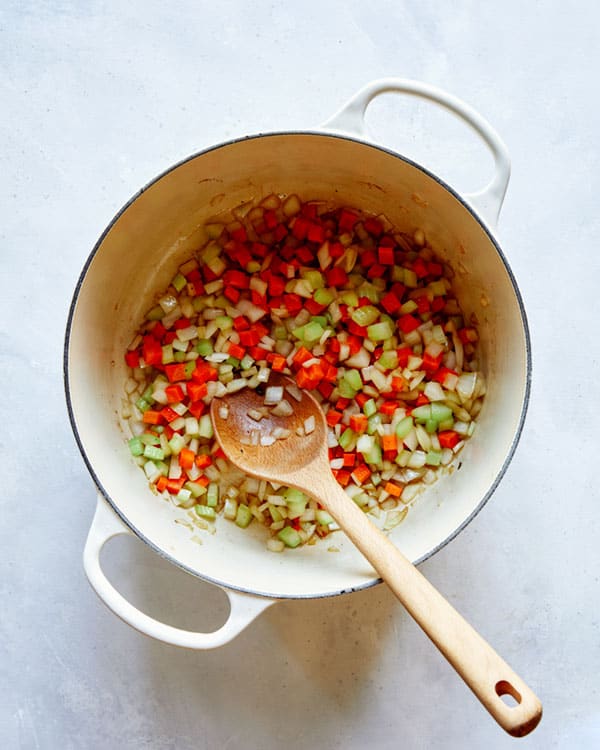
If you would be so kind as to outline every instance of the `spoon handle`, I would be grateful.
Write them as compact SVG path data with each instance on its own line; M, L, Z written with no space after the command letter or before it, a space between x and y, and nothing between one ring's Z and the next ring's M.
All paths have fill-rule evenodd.
M339 486L329 471L325 472L314 470L301 477L304 491L317 498L380 575L409 613L442 653L501 727L514 736L524 736L533 730L541 719L542 707L538 698L525 683L479 634L395 546L384 533L377 528ZM506 696L513 706L506 703L501 696Z

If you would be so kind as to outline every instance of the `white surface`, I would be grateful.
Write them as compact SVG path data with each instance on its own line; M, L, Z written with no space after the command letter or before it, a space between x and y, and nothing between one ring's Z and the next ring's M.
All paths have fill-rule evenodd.
M539 728L519 745L534 748L592 748L600 746L599 513L596 475L599 347L592 307L597 307L600 108L596 100L600 13L593 2L578 3L576 13L560 3L504 3L495 10L483 3L178 3L171 6L133 1L126 8L97 2L4 2L0 11L0 241L3 315L0 333L1 372L6 386L0 572L0 740L3 748L275 749L280 748L503 748L512 746L383 587L326 601L284 602L270 609L235 642L210 654L181 651L143 638L101 607L82 575L81 552L95 504L95 491L74 444L64 408L61 368L63 330L72 290L88 252L114 213L139 187L181 157L229 137L269 129L309 127L326 119L358 88L375 77L398 75L422 79L458 95L484 114L506 141L513 159L513 177L500 223L502 242L520 284L529 315L534 349L534 379L531 406L520 448L500 488L469 528L422 569L542 697L546 713ZM476 190L488 180L491 164L481 145L447 114L395 99L375 102L367 115L375 130L390 145L434 168L460 190ZM124 592L150 613L185 627L215 625L224 618L222 594L174 570L135 540L107 545L106 567Z

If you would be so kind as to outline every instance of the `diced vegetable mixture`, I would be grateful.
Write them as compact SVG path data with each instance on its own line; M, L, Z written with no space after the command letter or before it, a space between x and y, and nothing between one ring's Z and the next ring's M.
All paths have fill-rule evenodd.
M229 463L215 441L208 407L212 399L241 389L267 386L271 371L291 375L300 389L309 389L321 403L329 426L330 465L335 478L357 505L382 520L385 530L403 521L409 505L424 486L433 482L440 471L451 470L464 441L472 435L486 388L477 358L477 328L465 319L452 292L451 271L435 254L421 229L407 235L391 226L387 219L317 201L302 202L297 196L269 196L260 203L242 206L225 220L206 224L207 243L180 268L168 287L150 310L124 356L130 371L122 413L131 427L130 450L156 492L188 511L194 526L211 530L218 513L243 528L256 521L268 528L268 550L277 551L312 543L338 529L334 521L314 500L295 489L278 486L243 475ZM280 399L278 409L293 409L293 397Z

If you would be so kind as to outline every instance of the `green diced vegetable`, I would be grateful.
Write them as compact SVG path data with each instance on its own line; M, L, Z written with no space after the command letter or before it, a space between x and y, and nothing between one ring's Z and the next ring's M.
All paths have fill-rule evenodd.
M215 482L211 482L208 486L207 491L207 495L206 502L207 506L213 507L213 508L217 506L219 498L219 485Z
M338 441L340 446L345 450L343 451L348 451L351 444L356 438L356 434L351 428L346 428L340 436Z
M385 340L391 337L394 333L394 325L387 320L368 326L367 331L368 338L372 341L376 342Z
M176 292L181 292L185 287L187 285L187 281L185 277L180 273L178 273L171 282L171 285L178 291Z
M143 455L144 449L144 445L139 437L132 437L128 442L129 448L132 456L136 456L135 457Z
M411 416L407 416L402 419L396 426L395 432L398 439L403 440L410 432L413 428L414 424L413 420Z
M277 537L288 547L291 548L296 548L301 542L301 538L297 531L291 527L287 526L278 531Z
M253 517L249 507L243 504L240 504L237 509L235 521L236 525L241 528L246 528L251 522Z
M209 520L213 520L217 517L214 508L203 505L197 504L199 505L194 506L196 514L200 517Z
M363 413L368 417L372 417L377 411L376 401L372 398L364 403L363 408Z
M197 343L195 348L198 353L203 357L213 354L214 349L211 340L207 339L199 339Z
M164 459L164 452L162 449L152 445L146 445L143 452L144 457L156 461Z
M380 317L380 313L379 309L371 305L364 305L366 306L359 307L354 310L351 315L352 320L358 325L364 327L372 324Z
M211 419L209 414L205 414L200 417L199 421L198 436L210 439L214 436L213 429Z

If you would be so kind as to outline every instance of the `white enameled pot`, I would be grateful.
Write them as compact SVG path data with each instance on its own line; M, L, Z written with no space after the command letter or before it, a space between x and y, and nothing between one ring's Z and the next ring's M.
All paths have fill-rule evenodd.
M215 535L204 534L202 547L192 541L189 530L173 521L185 513L150 493L144 474L130 457L120 416L126 371L123 354L154 295L168 284L178 266L203 242L202 224L217 213L274 192L356 206L368 212L383 213L397 226L412 232L419 227L454 269L457 294L467 315L474 314L479 322L482 363L488 382L488 391L475 434L462 452L463 469L441 479L416 500L405 521L390 534L393 541L414 563L424 560L454 537L482 507L502 477L518 441L528 400L531 361L526 317L515 280L493 233L509 178L510 164L505 146L490 125L464 102L428 85L400 79L384 79L365 86L332 118L315 131L267 133L228 142L203 151L170 168L133 197L108 226L88 258L76 288L68 320L65 347L65 379L68 410L78 445L99 491L97 508L84 551L85 572L98 595L119 617L143 633L172 644L197 649L215 648L229 641L277 599L323 597L359 590L380 581L356 549L339 533L336 538L337 553L329 552L327 542L277 555L265 550L265 531L256 524L245 530L219 518ZM418 96L442 106L459 116L483 138L495 158L495 178L480 194L462 196L422 166L369 140L365 132L364 111L375 96L389 92ZM135 608L107 581L98 558L105 542L118 534L134 534L180 568L225 589L231 604L229 619L214 633L187 632L158 622Z

